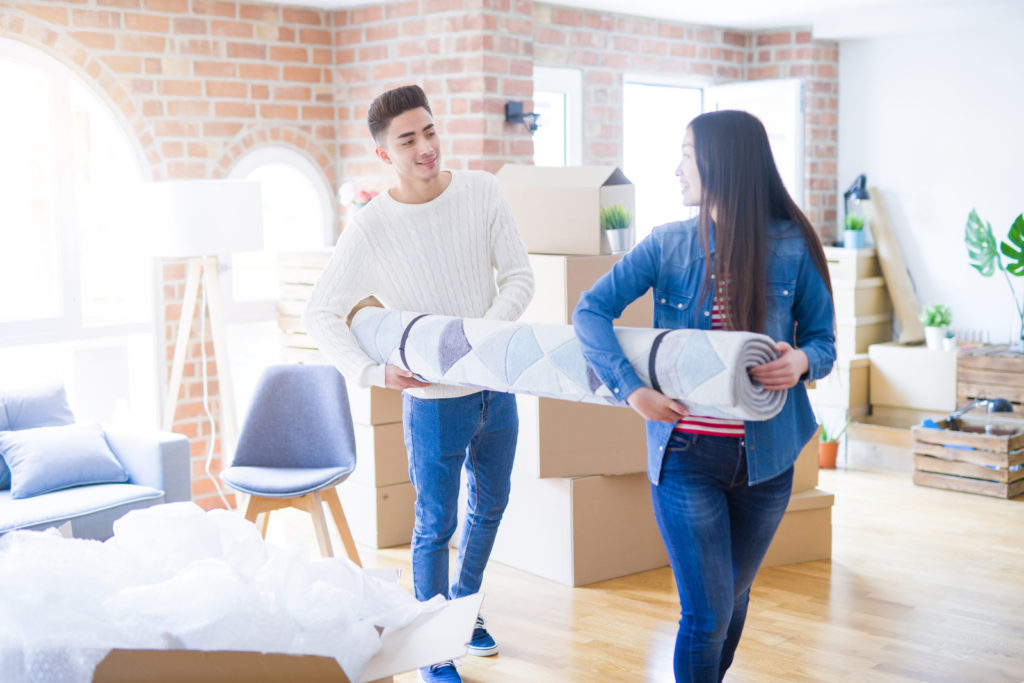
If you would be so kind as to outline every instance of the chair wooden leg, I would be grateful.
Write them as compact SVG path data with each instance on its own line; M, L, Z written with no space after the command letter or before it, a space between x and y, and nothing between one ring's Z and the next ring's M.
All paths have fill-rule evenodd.
M266 531L270 513L268 509L266 512L260 503L260 499L255 496L250 496L245 514L245 519L255 524L260 513L264 512L264 517L262 529L262 537L266 539Z
M333 557L333 554L329 537L322 505L322 499L319 492L314 492L302 497L306 504L306 508L313 518L313 522L317 540L320 550L322 556L329 557Z
M263 539L267 539L266 538L269 522L270 511L268 509L264 514L261 527L261 535Z
M352 562L361 567L361 562L352 536L338 496L336 488L323 491L323 498L327 503L340 536L348 556Z

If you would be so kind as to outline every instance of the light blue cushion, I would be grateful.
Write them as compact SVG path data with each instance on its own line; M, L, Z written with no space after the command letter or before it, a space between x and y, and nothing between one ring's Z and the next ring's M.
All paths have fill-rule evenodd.
M74 486L104 483L119 483L128 481L129 475L111 451L102 429L98 424L86 422L67 425L0 432L0 452L11 472L11 495L16 500Z
M221 476L231 487L244 493L265 497L296 497L331 486L345 479L353 468L349 466L310 468L301 468L238 466L232 466L222 471Z
M75 418L69 407L63 384L51 382L21 389L0 389L0 431L29 429L38 427L57 426L74 423Z
M16 529L43 529L70 521L74 527L83 526L86 533L80 534L79 529L75 529L75 536L101 539L109 538L111 522L131 510L163 502L163 493L153 488L131 484L102 484L94 486L77 487L44 494L26 499L13 500L10 491L0 491L0 534ZM97 533L89 533L90 527L98 524L104 527Z
M50 382L22 389L7 389L0 392L0 431L25 429L30 428L71 424L75 419L68 405L63 385L58 382ZM9 489L11 484L10 471L4 460L0 456L0 490Z

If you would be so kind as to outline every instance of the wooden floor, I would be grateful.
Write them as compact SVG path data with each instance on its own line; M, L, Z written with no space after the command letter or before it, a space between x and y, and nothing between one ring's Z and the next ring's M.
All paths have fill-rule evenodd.
M906 472L838 470L821 472L819 487L835 493L832 560L762 570L754 585L746 628L727 682L942 681L959 682L1024 681L1024 497L1011 501L914 486ZM466 657L459 668L465 681L549 683L553 682L672 681L671 660L678 610L671 572L665 568L574 589L492 562L484 580L484 613L502 652L491 658ZM379 550L359 546L364 566L401 567L403 584L411 589L408 547ZM304 534L309 520L298 517L271 524L270 536ZM407 683L417 680L416 674L402 674L395 681ZM309 542L316 549L310 527Z

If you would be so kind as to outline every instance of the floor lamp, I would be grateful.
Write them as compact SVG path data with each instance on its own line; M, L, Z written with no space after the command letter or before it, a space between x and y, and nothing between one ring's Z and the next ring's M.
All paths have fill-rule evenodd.
M262 208L259 182L247 181L208 180L149 182L144 203L154 223L153 252L158 257L187 259L187 276L163 420L163 429L170 431L173 425L194 316L201 286L208 310L219 383L222 455L226 458L233 452L237 429L218 268L218 255L260 250L263 246ZM204 320L205 311L202 306L197 314ZM204 398L206 393L204 362Z

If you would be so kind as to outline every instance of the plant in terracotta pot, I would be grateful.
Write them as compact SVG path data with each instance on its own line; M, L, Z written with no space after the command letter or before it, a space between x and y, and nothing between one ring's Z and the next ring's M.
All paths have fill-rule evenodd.
M843 422L842 426L837 429L832 429L823 421L821 425L821 429L819 437L819 467L822 469L835 469L838 451L839 440L845 432L849 423L848 419Z
M924 308L919 315L919 320L925 327L926 347L930 350L941 350L943 346L943 340L946 336L951 320L951 312L948 306L941 304L933 304Z

